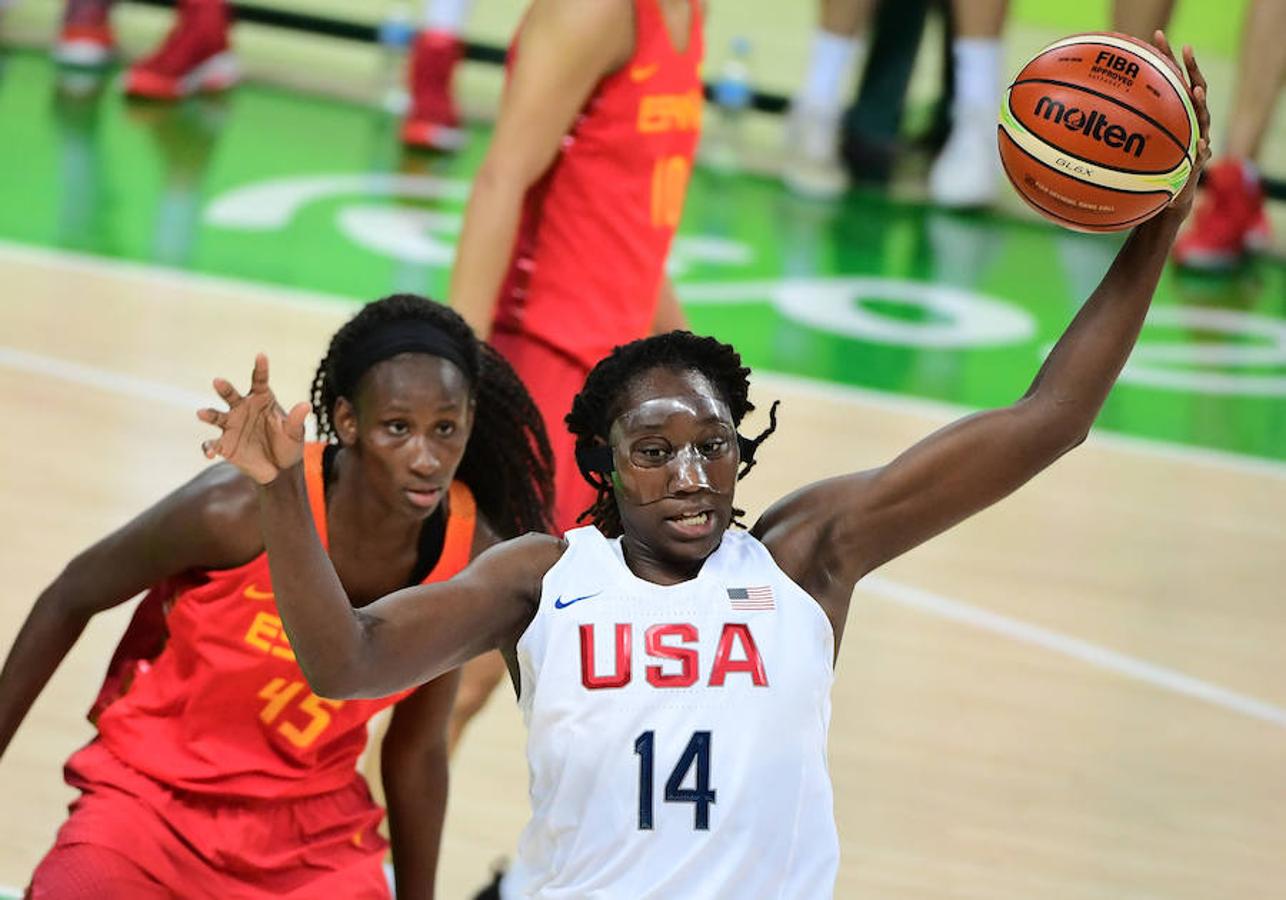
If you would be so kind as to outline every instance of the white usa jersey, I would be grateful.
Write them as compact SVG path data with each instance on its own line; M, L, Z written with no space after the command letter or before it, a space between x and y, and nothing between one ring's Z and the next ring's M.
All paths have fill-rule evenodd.
M539 609L516 647L521 673L521 705L527 725L532 815L502 889L504 898L612 898L739 898L826 899L833 891L839 856L826 754L834 637L821 607L782 572L763 545L747 533L728 532L694 580L666 587L636 578L625 564L619 539L610 541L593 527L567 532L568 548L544 578Z

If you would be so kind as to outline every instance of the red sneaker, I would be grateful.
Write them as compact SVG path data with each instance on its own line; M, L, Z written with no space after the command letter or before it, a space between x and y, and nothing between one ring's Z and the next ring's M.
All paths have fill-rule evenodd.
M452 75L463 50L461 42L452 34L427 30L417 36L412 52L410 71L411 109L402 126L402 140L407 146L442 151L456 151L464 145L466 137L451 91Z
M163 100L176 100L200 91L211 92L228 89L238 80L239 71L228 42L229 20L228 9L223 2L180 0L175 23L162 45L155 53L131 66L125 77L125 91L132 96Z
M1262 183L1253 167L1243 160L1228 158L1212 165L1207 169L1201 196L1189 226L1175 243L1174 256L1178 264L1189 268L1210 270L1229 268L1239 264L1248 251L1266 244L1269 238Z
M67 0L64 10L61 29L52 54L55 61L63 65L92 68L104 66L111 61L115 54L115 41L109 18L110 0Z

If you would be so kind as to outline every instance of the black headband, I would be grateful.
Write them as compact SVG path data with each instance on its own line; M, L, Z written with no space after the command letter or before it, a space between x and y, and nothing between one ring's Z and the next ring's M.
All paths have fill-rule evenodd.
M335 369L335 395L350 397L361 377L374 365L402 353L423 353L444 359L452 363L472 381L476 367L454 340L435 325L426 321L401 319L380 324L356 343L337 363Z

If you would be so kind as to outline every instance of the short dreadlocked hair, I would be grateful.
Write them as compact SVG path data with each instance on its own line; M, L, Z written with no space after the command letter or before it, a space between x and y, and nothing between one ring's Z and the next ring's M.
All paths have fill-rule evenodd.
M612 422L620 414L626 391L638 377L655 368L698 372L712 383L728 406L735 426L739 426L746 414L756 408L749 400L749 370L734 347L710 337L698 336L686 331L673 331L618 346L591 370L565 421L574 436L576 450L593 447L600 440L606 443ZM578 516L577 522L587 519L610 538L622 534L619 511L610 482L605 479L597 487L597 496L593 504ZM749 444L755 449L776 429L774 402L771 425ZM744 459L738 479L744 477L754 465L754 459ZM738 525L743 511L734 509L733 522Z
M503 539L529 531L552 531L553 468L552 453L541 415L513 368L488 345L478 340L465 320L448 307L416 295L396 294L368 304L336 332L318 368L312 384L311 403L320 439L329 443L338 443L332 414L339 396L344 361L356 346L376 328L399 320L432 324L456 348L475 401L473 429L455 476L470 488L484 517Z

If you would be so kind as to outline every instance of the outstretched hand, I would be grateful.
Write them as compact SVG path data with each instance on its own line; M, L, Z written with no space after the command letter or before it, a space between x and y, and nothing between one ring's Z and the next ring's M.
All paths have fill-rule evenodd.
M1184 188L1173 198L1169 205L1181 217L1186 217L1192 206L1200 174L1211 155L1210 146L1210 117L1207 105L1207 86L1205 78L1197 63L1191 46L1182 47L1183 61L1181 65L1163 31L1157 30L1153 36L1153 45L1175 63L1176 68L1182 72L1186 70L1186 82L1199 127L1196 157L1192 160L1192 169Z
M220 429L221 435L202 443L203 452L209 460L221 456L261 485L269 484L283 471L299 463L303 456L305 420L310 410L308 403L298 403L287 413L278 403L269 385L268 358L262 352L256 356L249 393L243 396L226 379L214 378L213 387L228 407L227 412L205 407L197 412L197 418Z

